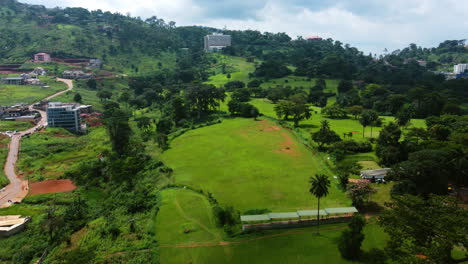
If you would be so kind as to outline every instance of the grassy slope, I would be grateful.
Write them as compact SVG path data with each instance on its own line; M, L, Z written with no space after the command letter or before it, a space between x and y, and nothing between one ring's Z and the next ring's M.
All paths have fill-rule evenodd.
M259 263L352 263L342 259L338 251L336 242L346 225L334 225L322 226L321 236L314 235L315 227L285 230L275 230L245 235L234 239L221 238L222 230L216 227L208 201L201 195L188 190L179 190L171 189L163 192L162 204L157 219L157 238L162 247L160 251L161 263L165 264L174 263ZM366 239L362 248L367 249L384 246L386 236L380 227L370 223L365 229ZM217 244L222 241L234 242L234 244L219 246L180 248L170 248L170 246L178 245ZM183 232L187 228L193 231L187 234ZM267 237L273 235L276 237Z
M107 79L103 81L102 80L98 81L99 89L94 90L88 89L86 85L86 81L75 81L75 85L72 91L69 91L55 98L54 100L62 102L74 102L74 97L78 92L82 98L82 104L92 105L94 110L103 111L103 101L97 96L97 92L102 88L105 90L110 90L112 93L111 101L117 101L118 97L124 88L129 88L125 80L117 79Z
M0 132L11 131L21 131L26 130L34 126L29 122L24 122L6 121L0 121Z
M0 176L0 189L7 185L9 182L4 173L3 168L6 161L6 159L8 152L8 144L10 139L6 136L0 135L0 169L1 167Z
M42 88L41 86L29 85L6 85L0 84L0 105L13 105L19 103L24 103L29 104L34 103L42 99L59 91L63 90L67 88L65 84L51 79L47 77L42 77L42 82L46 85L50 86L50 88Z
M218 54L212 54L217 60L217 64L213 65L212 69L215 75L211 77L207 83L212 84L218 87L221 86L230 81L241 81L247 84L249 80L248 74L255 71L255 67L254 63L250 63L246 61L246 58L229 56ZM230 79L227 78L227 74L223 74L221 71L221 65L226 63L226 72L232 74Z
M285 211L312 208L316 208L316 200L308 192L308 179L316 173L324 173L330 175L328 167L304 146L296 141L291 133L286 130L276 127L268 121L262 122L247 119L237 118L225 120L220 124L190 131L173 141L170 149L164 153L163 159L175 172L174 176L176 183L185 184L211 192L223 204L229 204L242 211L257 208L268 208L274 211ZM329 207L347 206L351 204L343 193L336 188L337 182L333 181L330 195L322 201L322 206Z
M321 120L329 120L331 129L338 133L343 138L343 133L347 133L351 132L355 133L352 139L362 139L362 127L358 121L351 118L347 119L333 119L327 118L321 114L320 108L316 107L312 107L313 111L312 118L308 120L300 121L301 129L305 132L314 132L318 130L320 126ZM250 103L256 106L260 111L263 114L270 117L277 118L274 108L275 105L270 102L266 99L253 99ZM425 125L424 120L418 119L413 119L410 126L417 127L424 127ZM374 127L372 130L372 137L378 137L379 131L384 127ZM381 116L385 120L384 125L389 122L394 121L393 117ZM371 130L369 126L365 130L365 137L371 137Z
M91 129L88 135L78 137L62 129L49 128L43 133L37 133L32 135L28 138L23 138L21 146L21 154L18 163L18 171L22 171L31 179L37 181L45 179L54 179L58 178L69 168L82 160L96 157L104 148L102 139L105 138L105 129L101 127Z

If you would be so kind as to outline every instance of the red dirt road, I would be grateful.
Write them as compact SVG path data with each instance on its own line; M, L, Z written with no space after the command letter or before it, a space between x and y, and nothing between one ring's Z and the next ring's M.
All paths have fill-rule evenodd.
M42 194L55 193L68 192L73 190L77 188L71 180L63 179L61 180L48 180L40 182L37 182L30 184L29 193L28 195L35 195Z

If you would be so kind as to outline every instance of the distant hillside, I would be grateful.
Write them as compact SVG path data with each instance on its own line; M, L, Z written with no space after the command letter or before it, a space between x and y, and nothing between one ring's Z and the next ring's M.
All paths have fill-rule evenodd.
M171 55L183 47L202 49L202 38L208 31L198 28L176 28L174 22L167 23L161 19L154 17L144 20L128 17L121 14L113 14L109 12L91 11L82 8L48 9L42 6L23 4L13 0L2 0L0 7L0 53L0 63L11 62L22 62L32 58L33 53L42 52L50 52L54 57L63 58L100 58L118 70L130 69L134 70L139 67L152 70L158 68L158 62L162 62L166 65L173 65L176 57Z
M428 62L428 68L433 70L437 69L444 70L453 70L453 64L468 63L468 46L465 39L460 40L447 40L439 44L439 47L429 48L425 48L419 47L415 44L411 44L406 48L402 50L396 50L386 57L391 60L399 59L403 61L414 60L424 60Z

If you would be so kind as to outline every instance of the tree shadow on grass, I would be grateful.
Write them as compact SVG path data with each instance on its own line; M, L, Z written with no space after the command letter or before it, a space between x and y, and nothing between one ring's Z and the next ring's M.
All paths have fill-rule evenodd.
M308 128L319 128L319 127L318 125L310 124L300 124L299 127L301 128L305 128L303 129Z

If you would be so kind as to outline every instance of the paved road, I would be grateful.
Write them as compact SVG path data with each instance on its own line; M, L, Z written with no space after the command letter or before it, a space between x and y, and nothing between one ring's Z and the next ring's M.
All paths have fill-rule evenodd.
M9 145L9 151L6 162L4 168L5 175L6 175L10 182L0 193L0 208L8 207L12 203L8 201L17 202L21 202L27 194L29 189L28 185L28 181L19 177L16 174L15 166L18 158L20 146L20 141L22 136L29 133L36 133L35 129L41 126L45 126L47 123L47 116L46 112L42 111L34 110L39 112L41 116L41 119L36 126L30 129L23 131L19 132L19 134L12 136ZM48 97L44 98L44 100L49 100L71 90L73 88L73 84L72 80L64 79L57 78L57 80L65 83L68 87L66 90L59 92ZM32 110L33 104L28 107Z

